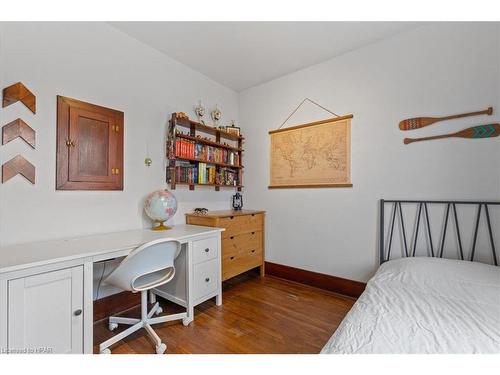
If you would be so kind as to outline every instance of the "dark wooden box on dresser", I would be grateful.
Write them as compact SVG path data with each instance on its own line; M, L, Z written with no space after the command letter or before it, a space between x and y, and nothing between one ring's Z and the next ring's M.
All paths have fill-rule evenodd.
M264 276L264 245L265 223L265 211L250 210L232 211L211 211L204 215L190 214L186 214L186 223L189 224L223 228L227 229L222 234L222 279L223 281L254 268L260 267L261 276Z

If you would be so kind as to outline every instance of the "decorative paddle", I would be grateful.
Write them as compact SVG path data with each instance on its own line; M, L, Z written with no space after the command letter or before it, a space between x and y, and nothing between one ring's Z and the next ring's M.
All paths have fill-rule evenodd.
M453 137L468 138L485 138L498 137L500 134L500 124L489 124L485 125L476 126L464 129L455 133L433 136L418 138L404 138L404 144L409 144L413 142L429 140L447 138Z
M443 117L422 117L407 119L400 122L399 125L400 130L410 130L422 128L428 126L437 122L447 120L465 117L481 115L483 114L492 115L493 111L492 106L486 109L486 110L474 112L460 114Z

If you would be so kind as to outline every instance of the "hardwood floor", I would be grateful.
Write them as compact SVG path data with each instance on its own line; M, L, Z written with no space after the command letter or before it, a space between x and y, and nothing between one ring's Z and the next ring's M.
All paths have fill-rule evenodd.
M354 303L354 299L316 288L270 276L262 277L255 273L247 273L226 281L223 286L223 306L216 306L213 299L198 306L195 310L195 320L187 328L179 321L155 325L154 329L167 345L167 354L184 353L210 354L225 353L318 353ZM135 333L114 345L111 349L113 353L154 353L154 348L143 329ZM94 323L94 343L98 344L125 328L118 328L113 334L107 330L107 319ZM183 309L158 297L165 313L179 312ZM140 317L140 309L135 307L122 315L131 317ZM94 345L94 352L98 353L98 345Z

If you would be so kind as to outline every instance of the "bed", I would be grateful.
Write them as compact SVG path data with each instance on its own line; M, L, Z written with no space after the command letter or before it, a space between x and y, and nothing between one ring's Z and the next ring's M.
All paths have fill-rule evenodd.
M320 353L500 353L500 270L497 259L490 211L492 206L498 206L500 202L414 201L381 201L380 266L373 278L369 280L365 290ZM470 221L473 228L470 239L466 240L459 224L456 205L474 205L476 218ZM435 221L441 224L439 241L433 244L432 237L428 206L432 204L444 205L445 220ZM487 242L490 246L492 265L477 261L480 222L485 222ZM443 256L448 222L454 223L457 247L457 259L447 259ZM405 232L402 205L415 204L417 211L412 232ZM393 247L396 216L399 220L402 247L401 256L391 260L391 251ZM426 254L417 254L417 242L419 229L426 232ZM384 226L384 206L392 203L387 230ZM468 252L464 251L466 242L472 244Z

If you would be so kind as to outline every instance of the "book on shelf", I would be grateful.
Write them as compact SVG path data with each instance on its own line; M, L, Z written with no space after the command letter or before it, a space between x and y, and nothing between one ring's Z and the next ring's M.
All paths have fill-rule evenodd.
M177 183L196 184L202 185L205 184L209 184L225 186L236 186L238 181L238 173L229 168L220 168L218 171L216 166L201 162L196 164L182 161L177 161L177 165L175 167L175 180ZM167 178L172 183L172 177L169 169Z
M209 162L221 163L239 166L239 156L237 152L213 146L201 144L191 140L186 140L181 138L177 138L175 148L175 156L180 158L199 159Z

